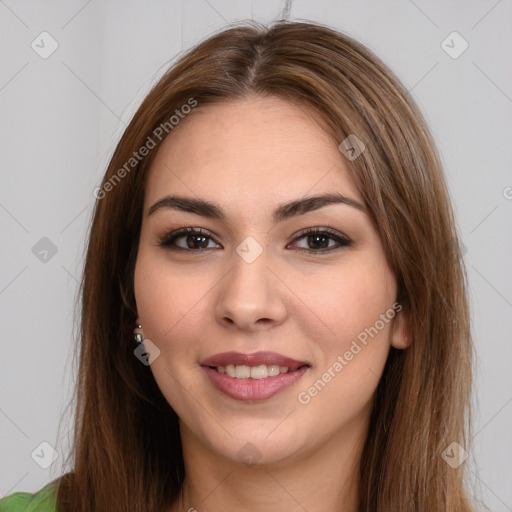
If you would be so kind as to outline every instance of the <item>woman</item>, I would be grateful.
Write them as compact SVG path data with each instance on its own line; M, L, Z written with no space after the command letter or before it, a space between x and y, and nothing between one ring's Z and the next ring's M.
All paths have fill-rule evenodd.
M462 480L469 435L472 348L465 280L452 209L437 151L419 109L391 71L370 51L352 39L327 27L306 23L280 22L268 28L249 23L225 30L196 46L175 64L146 97L118 145L99 189L82 281L81 346L72 470L38 492L39 510L108 511L265 510L282 504L290 510L465 512L474 510ZM29 510L30 494L18 493L3 501L5 510Z

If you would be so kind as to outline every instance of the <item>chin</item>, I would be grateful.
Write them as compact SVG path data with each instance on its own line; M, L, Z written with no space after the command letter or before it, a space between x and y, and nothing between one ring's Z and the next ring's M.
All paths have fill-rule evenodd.
M274 466L285 465L300 457L300 449L294 436L291 432L280 436L268 438L268 434L255 431L253 435L249 430L245 430L243 435L235 438L228 435L224 436L220 439L208 439L206 440L213 452L233 463L240 464L253 468L264 468L267 466Z

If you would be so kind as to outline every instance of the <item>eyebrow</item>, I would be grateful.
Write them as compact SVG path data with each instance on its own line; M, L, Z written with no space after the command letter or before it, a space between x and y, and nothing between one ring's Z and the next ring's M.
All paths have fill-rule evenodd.
M294 200L281 204L273 211L272 218L275 223L283 221L294 216L302 215L332 204L345 204L366 213L367 211L366 207L361 203L340 193L327 193ZM210 218L223 220L227 217L225 211L218 205L209 201L193 198L175 195L168 195L159 200L149 208L147 216L149 216L162 209L170 209L192 213Z

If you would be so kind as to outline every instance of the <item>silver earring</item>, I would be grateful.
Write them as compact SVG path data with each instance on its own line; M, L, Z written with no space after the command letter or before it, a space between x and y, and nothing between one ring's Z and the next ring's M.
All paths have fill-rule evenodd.
M138 322L138 318L137 320L133 332L133 338L134 342L138 344L142 343L143 339L143 336L141 331L142 327L142 325Z

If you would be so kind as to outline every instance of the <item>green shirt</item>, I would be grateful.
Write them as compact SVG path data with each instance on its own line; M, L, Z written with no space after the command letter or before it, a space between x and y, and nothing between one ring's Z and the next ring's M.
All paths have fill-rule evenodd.
M0 500L0 512L57 512L56 501L54 492L56 483L55 481L48 484L37 492L33 494L26 492L16 492Z

